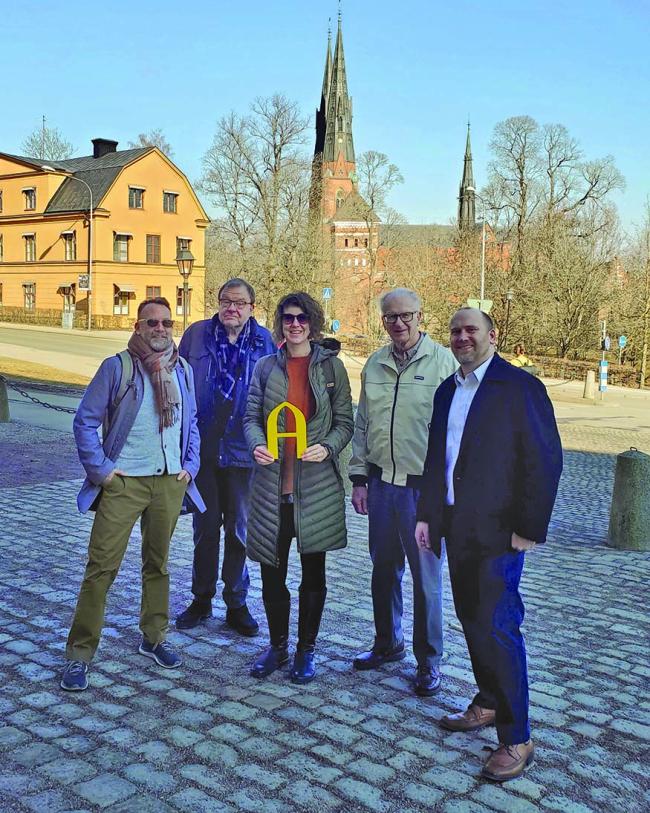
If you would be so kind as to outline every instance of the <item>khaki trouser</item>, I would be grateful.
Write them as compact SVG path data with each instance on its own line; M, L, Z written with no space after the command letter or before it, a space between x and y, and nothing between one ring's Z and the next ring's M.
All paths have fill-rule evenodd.
M90 537L87 565L66 647L66 659L91 662L97 648L104 621L106 596L119 570L133 526L140 516L142 537L142 593L140 619L140 628L147 641L154 646L164 640L168 624L169 606L169 579L167 564L170 541L176 525L187 483L178 480L176 475L133 477L116 475L102 491Z

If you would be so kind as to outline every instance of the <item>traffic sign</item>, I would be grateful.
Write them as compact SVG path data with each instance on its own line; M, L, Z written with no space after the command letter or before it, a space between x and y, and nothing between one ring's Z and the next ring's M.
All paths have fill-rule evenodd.
M322 292L322 296L323 300L328 300L332 298L332 288L330 287L324 287Z
M331 327L333 333L338 332L340 328L340 320L336 319L335 318L332 322Z
M468 299L467 303L469 307L478 309L487 314L489 314L491 309L493 305L493 300L485 299Z
M625 335L621 335L618 340L618 345L620 349L625 348L625 347L627 343L627 338Z
M90 290L90 277L88 273L78 274L78 290L82 291L86 291Z
M609 335L606 335L604 341L604 350L608 352L611 348L611 339Z

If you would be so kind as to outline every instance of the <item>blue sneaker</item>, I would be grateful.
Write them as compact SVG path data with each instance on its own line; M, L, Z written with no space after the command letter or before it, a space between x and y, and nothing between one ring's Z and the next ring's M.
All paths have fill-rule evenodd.
M84 662L78 660L74 660L68 662L63 674L60 684L61 688L67 691L82 691L88 688L88 681L87 674L89 670L89 665Z
M151 644L144 638L143 638L138 650L140 654L144 655L151 658L160 666L169 669L178 668L182 663L182 659L169 644L163 641L155 646Z

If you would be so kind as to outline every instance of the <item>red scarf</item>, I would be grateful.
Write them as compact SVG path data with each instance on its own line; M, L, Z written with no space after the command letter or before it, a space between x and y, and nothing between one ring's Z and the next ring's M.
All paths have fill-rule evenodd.
M179 420L181 407L181 398L174 371L176 365L178 361L178 350L173 342L167 350L161 351L152 350L140 335L134 332L128 342L128 349L135 357L139 359L149 376L154 389L156 404L160 420L159 426L161 433L164 427L171 427Z

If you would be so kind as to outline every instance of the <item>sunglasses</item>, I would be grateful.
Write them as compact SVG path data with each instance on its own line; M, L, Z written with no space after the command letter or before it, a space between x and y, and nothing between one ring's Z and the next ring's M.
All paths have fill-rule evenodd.
M282 314L282 321L285 326L291 326L296 320L302 327L309 322L309 317L306 313L294 314L286 314Z
M221 298L223 299L219 299L219 306L222 308L227 309L233 306L240 312L246 305L250 305L254 303L244 300L232 300L225 298Z
M168 329L174 327L174 320L170 319L161 319L163 320L149 318L151 319L141 319L137 322L146 322L147 326L151 328L156 328L160 323L163 327Z

